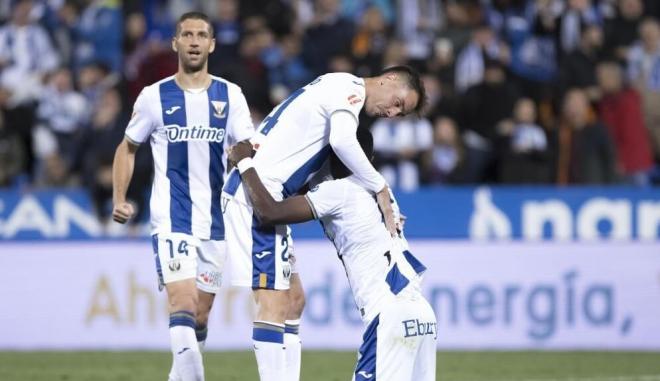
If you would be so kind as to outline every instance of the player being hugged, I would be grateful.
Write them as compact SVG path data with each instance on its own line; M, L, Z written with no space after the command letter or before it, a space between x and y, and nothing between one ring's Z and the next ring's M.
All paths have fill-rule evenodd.
M374 168L359 146L356 137L359 115L363 108L368 115L383 117L396 117L419 111L424 104L425 92L418 74L407 66L396 66L384 70L378 77L360 78L347 73L330 73L321 76L307 85L293 92L264 119L251 141L256 152L254 159L247 160L230 174L223 189L223 211L227 229L228 252L232 263L233 285L252 288L259 306L253 328L253 340L261 381L297 380L299 376L300 342L296 337L297 325L286 324L291 306L288 293L291 285L300 284L289 260L292 242L288 225L263 226L254 217L251 202L241 182L239 172L252 165L273 198L279 201L296 194L322 166L333 151L352 172L356 181L377 198L389 231L394 235L396 230L389 200L389 190L384 179ZM298 287L298 295L302 295L302 290Z
M391 236L383 222L382 215L373 196L333 153L330 158L331 173L334 179L320 183L303 196L294 196L278 202L269 193L254 168L245 165L250 158L253 149L247 141L234 146L229 158L239 163L243 185L250 200L258 220L264 225L295 223L316 219L320 221L328 238L334 245L345 269L354 298L365 326L365 331L353 377L353 381L435 381L435 369L437 326L434 312L420 291L421 275L427 268L411 254L401 228L395 237ZM358 139L367 156L371 156L373 151L373 140L369 130L359 128ZM395 216L399 215L397 205L392 195L391 200Z
M176 74L144 88L135 103L132 117L126 129L125 137L116 150L113 166L113 219L124 224L135 212L126 199L126 193L133 171L135 155L139 145L149 140L152 148L155 171L152 187L150 205L153 247L160 290L164 286L167 292L170 317L169 328L173 362L168 380L204 380L201 351L207 336L207 321L214 297L220 287L226 254L225 231L221 211L221 192L226 171L226 149L229 145L250 138L254 132L246 100L238 86L221 78L209 75L206 61L215 48L214 31L209 18L202 13L191 12L182 15L176 24L176 34L172 40L172 47L178 56L178 70Z

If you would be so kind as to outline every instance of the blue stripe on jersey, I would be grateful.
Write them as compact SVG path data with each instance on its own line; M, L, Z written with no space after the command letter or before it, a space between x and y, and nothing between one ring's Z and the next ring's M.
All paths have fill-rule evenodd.
M290 94L288 98L284 100L273 114L266 117L263 122L263 127L260 128L259 132L264 135L268 135L270 131L277 123L280 116L285 109L301 94L305 91L304 88L300 88Z
M238 188L241 183L241 179L239 171L235 167L230 173L224 186L222 191L232 196L235 195Z
M326 145L305 163L295 172L289 177L283 185L283 196L286 198L297 193L300 189L307 181L310 175L318 171L328 157L331 151L330 145Z
M395 264L388 273L386 277L386 282L389 286L391 292L396 295L408 285L409 281L400 271L397 264Z
M276 253L276 230L274 226L261 226L261 222L253 215L252 222L252 266L253 270L252 285L253 289L259 288L274 289L275 285L276 263L275 257ZM266 278L265 286L261 280L261 274L265 274Z
M212 220L211 227L210 239L215 240L220 240L224 239L225 232L220 204L223 181L224 166L222 160L224 139L223 142L209 142L209 154L210 158L209 175L209 181L211 189L211 209L210 211ZM230 110L227 84L213 79L211 86L207 90L209 102L209 127L213 127L225 130L225 140L227 135L226 130L227 122ZM224 102L224 108L219 115L212 102Z
M377 378L376 372L377 350L377 330L379 323L379 315L374 318L365 331L363 338L363 342L359 349L359 356L354 375L355 375L355 381L375 381Z
M427 270L426 266L421 263L410 251L406 250L403 253L405 258L417 274L421 274L423 272Z
M188 146L186 141L168 142L167 165L166 175L170 182L170 209L171 231L183 233L192 234L192 201L190 195L188 165ZM164 126L175 125L182 127L187 127L186 109L184 93L173 80L161 83L159 87L161 101L162 115Z

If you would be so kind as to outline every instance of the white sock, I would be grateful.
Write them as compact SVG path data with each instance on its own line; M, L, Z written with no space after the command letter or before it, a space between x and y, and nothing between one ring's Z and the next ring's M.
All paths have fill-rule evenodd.
M285 372L285 381L300 381L301 351L301 342L299 334L299 329L300 319L295 320L285 320L285 328L284 339L286 363Z
M253 329L253 339L254 349L261 381L284 381L285 365L286 361L283 340L284 325L275 323L260 321L255 321Z
M194 316L190 313L186 311L180 311L170 315L170 330L171 348L174 358L172 371L178 375L178 380L185 381L204 381L204 372L202 358L195 335L195 323Z

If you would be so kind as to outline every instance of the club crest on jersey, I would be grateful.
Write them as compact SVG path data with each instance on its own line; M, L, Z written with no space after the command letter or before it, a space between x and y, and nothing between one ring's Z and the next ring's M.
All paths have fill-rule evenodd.
M176 125L165 126L167 138L170 143L199 140L204 141L220 143L223 142L225 135L225 129L210 127L195 126L187 127L183 127Z
M222 119L222 118L226 118L226 108L227 102L221 101L211 101L211 103L214 109L214 113L213 115L214 117Z

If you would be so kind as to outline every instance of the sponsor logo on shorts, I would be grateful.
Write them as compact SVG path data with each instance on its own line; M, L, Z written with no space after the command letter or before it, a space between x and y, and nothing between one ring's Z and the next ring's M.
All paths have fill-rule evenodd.
M198 275L198 280L204 284L210 286L216 287L220 287L222 278L222 274L220 272L216 271L207 271Z
M403 320L402 322L404 329L404 338L413 337L427 335L434 335L435 339L437 336L437 322L424 322L417 319Z

